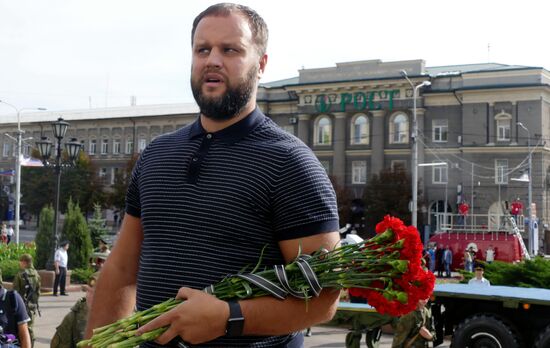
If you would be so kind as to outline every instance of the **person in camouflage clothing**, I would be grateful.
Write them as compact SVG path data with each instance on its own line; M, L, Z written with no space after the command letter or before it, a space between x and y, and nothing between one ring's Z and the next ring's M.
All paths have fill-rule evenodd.
M33 324L35 321L36 315L39 314L39 302L41 284L41 280L40 276L34 267L32 256L28 254L24 254L20 256L19 261L20 271L15 276L13 282L13 289L17 291L21 296L26 307L26 309L30 319L28 326L32 344L34 345L34 337Z
M398 322L392 344L392 348L427 348L429 343L435 339L435 330L430 308L425 307L429 299L419 300L419 301L415 310L401 317Z
M86 295L78 300L56 329L56 331L51 341L50 346L52 348L75 348L79 341L83 340L87 322L88 312L91 307L94 291L94 287L98 277L99 273L97 272L92 275L88 281L88 284L83 286L83 291L85 291Z

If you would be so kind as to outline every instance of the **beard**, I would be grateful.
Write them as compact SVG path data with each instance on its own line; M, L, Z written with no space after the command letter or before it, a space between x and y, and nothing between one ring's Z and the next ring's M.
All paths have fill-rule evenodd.
M203 80L201 75L199 79L191 79L191 86L193 95L200 109L201 114L213 120L222 121L232 119L238 115L251 99L254 90L258 69L255 65L249 71L243 80L239 81L237 85L233 86L228 79L225 79L227 87L227 91L223 95L212 97L205 96L202 90Z

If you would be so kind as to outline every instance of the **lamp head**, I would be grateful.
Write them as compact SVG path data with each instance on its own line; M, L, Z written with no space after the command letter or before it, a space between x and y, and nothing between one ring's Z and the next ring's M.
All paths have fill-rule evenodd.
M406 71L404 70L400 70L400 74L401 76L406 78L407 76L408 78L408 75Z

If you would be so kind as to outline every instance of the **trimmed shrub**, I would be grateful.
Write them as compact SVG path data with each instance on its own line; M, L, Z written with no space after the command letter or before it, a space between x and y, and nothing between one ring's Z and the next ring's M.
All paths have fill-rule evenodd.
M62 239L69 242L68 259L68 266L70 269L81 268L87 268L92 251L92 246L89 229L87 224L78 204L73 203L71 199L68 202L62 234Z
M101 205L96 203L94 205L94 213L92 218L88 220L88 226L93 246L96 249L99 245L99 239L104 238L107 233L107 229L105 226L106 220L102 218Z
M91 275L95 272L92 268L79 268L75 269L71 269L71 281L72 282L80 284L86 284Z
M53 260L53 255L55 247L55 241L53 229L54 219L54 210L51 205L43 207L40 213L39 224L35 240L36 246L36 256L34 260L35 269L45 269L49 259Z
M12 281L19 270L19 261L17 260L2 260L4 261L0 261L0 268L2 273L2 277L3 281Z

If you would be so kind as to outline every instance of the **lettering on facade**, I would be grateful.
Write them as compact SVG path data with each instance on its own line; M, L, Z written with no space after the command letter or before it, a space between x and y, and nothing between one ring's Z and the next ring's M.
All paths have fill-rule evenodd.
M394 98L399 97L399 91L397 88L392 90L384 90L348 93L347 92L338 94L321 94L315 95L314 103L317 111L323 113L334 111L335 112L345 112L348 105L352 105L354 110L358 111L371 110L378 110L382 109L381 101L387 101L389 111L393 110L393 102ZM312 100L312 95L307 95L303 97L306 104L311 104Z

